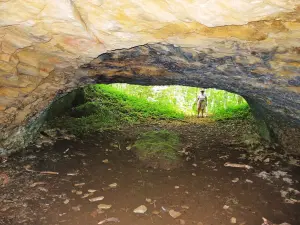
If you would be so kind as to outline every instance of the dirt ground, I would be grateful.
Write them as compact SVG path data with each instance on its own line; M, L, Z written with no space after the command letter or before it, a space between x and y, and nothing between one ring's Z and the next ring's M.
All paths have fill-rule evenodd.
M262 216L276 224L287 223L295 225L300 224L300 188L299 184L300 176L299 159L285 154L279 149L265 149L252 140L248 122L213 122L208 119L189 119L188 121L174 122L156 122L124 128L124 130L91 136L82 140L59 140L53 145L44 145L40 148L34 145L19 153L7 158L3 158L0 167L0 224L7 225L21 224L25 225L53 225L57 224L70 225L118 224L122 225L173 225L177 224L196 225L239 224L255 225L262 224ZM136 158L130 147L142 131L166 129L179 133L182 142L181 153L184 162L182 167L171 170L147 168ZM226 162L250 165L251 169L229 167L223 166ZM147 208L146 212L138 214L132 211L143 204ZM93 197L99 197L103 200L90 202ZM41 171L55 172L59 174L42 174ZM110 209L99 209L108 206Z

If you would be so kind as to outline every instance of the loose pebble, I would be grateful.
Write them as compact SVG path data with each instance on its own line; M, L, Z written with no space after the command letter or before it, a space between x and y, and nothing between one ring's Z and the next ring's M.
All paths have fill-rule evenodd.
M170 210L169 213L169 215L175 219L179 217L180 215L181 217L181 213L174 210Z
M196 173L192 173L192 176L196 176Z
M100 201L104 199L104 196L100 196L98 197L90 198L89 201L92 202Z
M147 211L147 207L143 205L140 206L133 210L134 213L139 214L143 214Z
M96 207L98 207L98 209L105 209L103 210L109 209L113 206L112 205L104 204L100 204Z
M231 181L234 183L235 183L239 181L239 178L236 178Z
M116 188L117 187L117 183L113 183L108 186L111 188Z
M85 183L78 183L73 185L76 187L77 187L80 186L78 187L85 185Z
M230 206L225 205L224 204L223 209L227 210L229 207Z
M237 222L235 217L232 217L230 220L231 223L234 224Z

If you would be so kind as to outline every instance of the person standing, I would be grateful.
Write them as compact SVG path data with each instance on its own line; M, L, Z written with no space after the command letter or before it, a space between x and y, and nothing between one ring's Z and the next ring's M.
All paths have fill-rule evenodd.
M203 119L204 116L204 111L206 107L207 103L207 97L204 90L201 90L201 91L197 98L198 114L197 118L198 117L199 119L200 115L200 111Z

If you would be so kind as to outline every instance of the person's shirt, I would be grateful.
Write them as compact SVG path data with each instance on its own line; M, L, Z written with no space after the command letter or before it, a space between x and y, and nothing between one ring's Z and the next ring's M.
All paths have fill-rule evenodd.
M201 101L205 100L206 98L206 94L204 93L202 94L201 92L198 97L198 100Z

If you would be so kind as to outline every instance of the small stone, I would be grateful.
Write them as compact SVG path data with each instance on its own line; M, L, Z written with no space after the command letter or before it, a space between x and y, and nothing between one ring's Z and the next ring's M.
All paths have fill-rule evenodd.
M117 183L113 183L108 186L111 188L116 188L117 187Z
M230 206L225 205L224 204L223 209L227 210L229 207Z
M178 186L173 187L176 189L177 189L181 188Z
M153 201L151 199L147 198L146 197L146 202L151 203Z
M189 206L186 205L182 205L181 208L184 209L189 209Z
M231 181L234 183L235 183L239 181L239 178L236 178Z
M231 223L234 224L237 222L235 217L232 217L230 220Z
M179 219L179 224L181 225L185 225L186 224L185 220Z
M126 150L131 150L132 146L128 146L127 145Z
M80 195L84 192L81 191L76 191L76 195Z
M170 210L169 213L169 215L175 219L179 217L180 215L181 217L181 213L174 210Z
M264 161L265 163L269 163L270 162L270 158L266 158Z
M143 214L147 211L147 207L143 205L140 206L135 209L134 210L133 212L137 214Z
M246 183L253 183L253 181L248 179L246 179Z
M42 187L38 187L38 190L45 192L48 192L48 189Z
M104 204L100 204L96 207L98 207L98 209L105 209L103 210L109 209L113 206L111 205Z
M192 176L196 176L196 173L192 173Z
M86 193L80 198L86 198L92 195L94 193Z
M72 207L72 210L76 212L80 211L81 205L77 205L79 206Z
M197 167L197 164L191 164L195 167Z
M152 214L157 215L161 214L160 213L159 211L155 210L152 212Z
M73 193L76 193L76 190L74 189L70 191Z
M86 184L84 183L78 183L73 185L76 187L80 186L78 187L80 187Z
M69 199L67 199L62 203L67 204L69 203Z
M108 159L103 160L102 162L106 164L109 163Z
M104 196L100 196L98 197L90 198L89 201L92 202L100 201L104 199Z
M88 191L89 193L93 193L97 191L93 189L89 189Z

